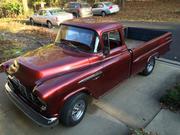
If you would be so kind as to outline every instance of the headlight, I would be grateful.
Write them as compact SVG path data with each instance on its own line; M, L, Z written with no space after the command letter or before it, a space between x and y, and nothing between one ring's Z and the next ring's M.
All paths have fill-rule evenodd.
M34 94L33 93L34 97L34 100L35 104L39 106L42 111L46 111L47 110L47 106L46 102L39 97ZM33 90L33 92L38 91L36 85Z
M47 109L47 106L45 102L41 99L38 97L37 98L38 101L37 101L39 105L41 110L44 111L48 110Z

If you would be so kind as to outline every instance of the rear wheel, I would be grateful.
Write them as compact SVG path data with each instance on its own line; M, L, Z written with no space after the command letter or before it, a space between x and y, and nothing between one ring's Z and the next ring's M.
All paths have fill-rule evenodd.
M70 98L65 104L61 112L60 113L60 121L61 121L63 125L68 126L74 126L78 124L83 118L87 108L87 95L84 93L79 93L75 95Z
M81 16L77 13L73 13L73 15L76 19L77 18Z
M106 13L103 11L102 10L101 16L104 17L106 16Z
M145 69L142 71L142 75L145 75L146 76L152 73L155 66L155 58L153 57L151 58L150 58L146 65Z
M52 27L52 23L49 21L47 21L47 26L50 30Z
M34 21L33 18L30 18L30 24L33 25L34 25Z

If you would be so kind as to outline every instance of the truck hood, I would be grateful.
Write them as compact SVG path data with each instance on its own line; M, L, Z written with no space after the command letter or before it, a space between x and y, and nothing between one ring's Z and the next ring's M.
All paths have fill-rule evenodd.
M15 74L20 80L21 81L26 84L33 85L35 81L36 81L41 78L45 78L55 76L53 75L58 75L69 72L75 69L81 68L85 66L89 65L89 56L86 54L73 51L67 50L55 45L49 45L42 47L33 51L29 52L26 54L18 58L19 68L17 72Z

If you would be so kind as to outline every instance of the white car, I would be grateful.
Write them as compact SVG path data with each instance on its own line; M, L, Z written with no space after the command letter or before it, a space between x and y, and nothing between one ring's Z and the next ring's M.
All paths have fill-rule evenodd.
M33 26L35 23L47 25L49 27L47 28L52 28L53 25L61 25L59 24L67 20L73 19L73 15L70 13L68 13L63 10L59 8L50 8L46 9L42 9L40 10L32 16L30 18L30 22Z
M105 16L109 14L111 14L116 13L120 11L120 7L118 5L114 4L111 2L98 2L94 4L92 8L93 15L100 15L104 17Z

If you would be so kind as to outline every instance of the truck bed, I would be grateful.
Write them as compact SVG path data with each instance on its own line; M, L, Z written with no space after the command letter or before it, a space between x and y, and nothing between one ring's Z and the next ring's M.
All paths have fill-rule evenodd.
M146 43L157 38L158 38L163 35L167 33L166 31L157 30L153 29L142 28L132 27L128 27L124 29L125 37L125 42L128 48L129 49L133 49L137 48L142 45L146 45L144 44Z
M144 41L131 39L126 38L125 41L126 44L129 50L130 49L136 48L146 42Z

